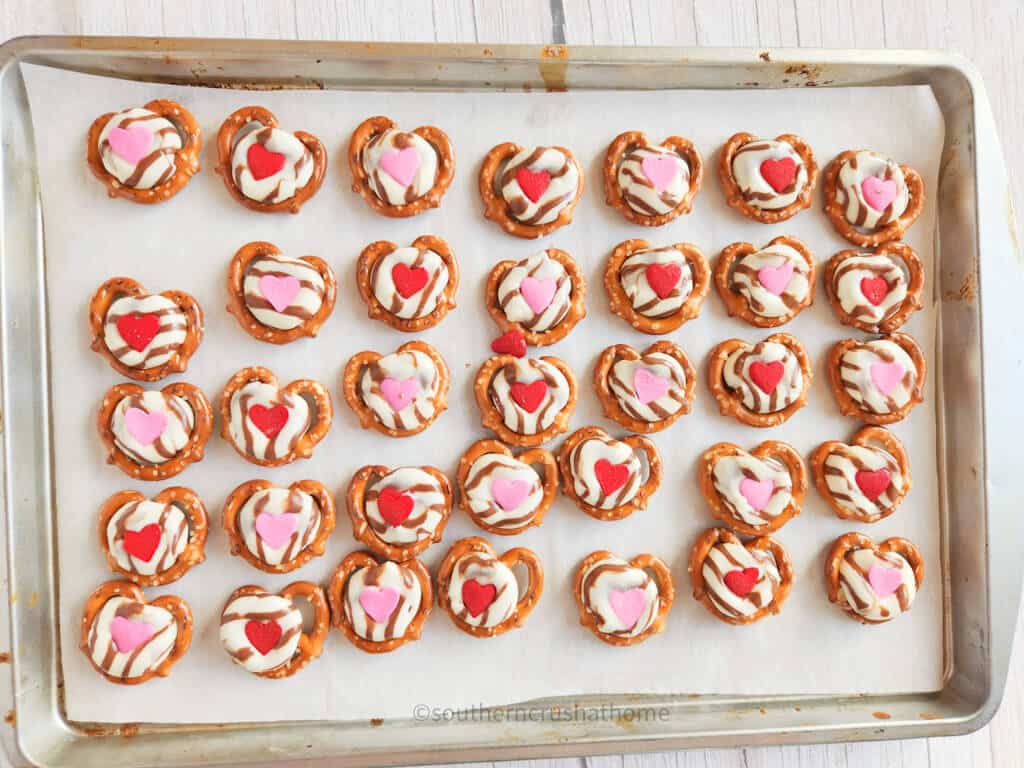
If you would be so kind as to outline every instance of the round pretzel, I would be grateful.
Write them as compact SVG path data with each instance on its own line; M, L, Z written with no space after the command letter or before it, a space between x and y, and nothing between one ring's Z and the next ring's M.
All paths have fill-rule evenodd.
M690 213L693 199L701 187L703 176L703 163L699 152L690 140L677 136L669 136L658 145L654 145L643 131L628 131L618 135L608 147L604 162L604 179L606 203L616 209L626 218L633 223L645 226L661 226L683 214ZM633 209L624 198L618 179L618 172L624 156L635 148L667 149L681 158L689 168L689 188L680 201L670 210L663 214L642 214Z
M897 344L907 353L915 367L915 382L907 402L901 407L889 413L881 414L871 412L861 407L846 391L842 381L841 372L842 357L846 352L864 344L856 339L845 339L838 342L830 349L827 362L830 384L841 413L845 416L855 417L870 425L885 425L900 421L905 418L913 407L924 401L924 386L927 373L927 363L922 351L912 337L905 333L895 332L881 337Z
M924 282L924 267L915 251L909 246L902 243L890 242L881 245L875 249L873 255L886 257L895 262L902 262L908 274L908 281L906 295L901 303L879 322L870 323L848 313L843 309L836 291L836 272L847 259L859 257L864 253L855 249L843 250L833 255L826 264L824 270L824 284L826 295L842 324L852 326L868 333L890 333L899 329L907 320L912 313L922 308L920 297Z
M741 147L759 139L751 134L740 132L730 137L721 149L718 168L719 176L728 205L747 217L758 222L771 224L787 220L811 205L811 197L818 177L818 167L811 148L803 139L793 134L785 134L775 137L776 141L788 143L801 158L807 173L806 183L792 203L780 209L771 210L759 208L750 204L745 198L735 179L733 172L733 162L737 152Z
M900 537L890 537L877 545L868 537L860 533L850 532L837 538L826 556L824 572L829 602L839 604L850 617L865 625L886 623L882 621L874 621L858 614L843 599L840 593L840 564L850 550L870 549L877 554L893 552L903 557L910 566L914 574L917 589L919 590L924 578L924 559L917 547L907 539Z
M745 296L736 289L732 280L734 264L745 256L756 253L760 250L748 242L736 242L722 249L714 269L714 282L718 293L726 307L728 314L733 317L738 317L753 326L763 328L772 328L780 326L788 322L813 303L816 269L815 261L808 247L801 241L793 237L783 235L772 239L762 250L778 245L788 246L800 254L807 266L807 296L785 314L777 317L769 317L756 313Z

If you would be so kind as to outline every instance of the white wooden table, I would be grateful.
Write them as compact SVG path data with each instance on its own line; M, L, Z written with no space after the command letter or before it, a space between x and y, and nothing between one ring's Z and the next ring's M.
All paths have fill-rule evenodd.
M1016 200L1024 200L1024 61L1018 47L1024 35L1024 4L1016 0L561 0L123 0L0 0L0 40L27 34L85 34L400 41L654 45L942 48L954 50L973 60L983 74L993 104ZM684 752L585 759L587 768L653 768L661 766L847 768L1008 768L1024 764L1024 616L1022 612L1004 704L989 727L965 737L880 743ZM558 768L582 768L583 760L559 760ZM541 761L521 765L542 768Z

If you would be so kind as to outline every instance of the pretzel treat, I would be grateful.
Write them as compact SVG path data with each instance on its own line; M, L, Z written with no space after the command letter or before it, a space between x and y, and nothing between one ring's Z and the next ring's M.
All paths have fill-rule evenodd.
M825 562L825 579L830 602L837 604L852 618L864 624L882 624L909 610L924 579L924 560L918 549L908 539L896 537L886 539L876 546L868 536L852 532L839 537L832 545Z
M458 284L458 266L450 247L443 239L428 234L417 238L410 246L400 247L389 241L375 241L363 250L357 262L357 282L361 296L367 305L370 318L380 320L395 329L406 332L417 332L437 325L455 305L455 295Z
M204 329L202 309L192 296L180 291L169 291L159 294L150 294L138 281L125 277L114 277L101 285L90 301L89 318L92 337L91 348L102 355L118 373L134 380L152 382L186 370L190 358L202 341Z
M212 410L209 402L199 388L180 382L168 385L158 391L147 391L137 384L117 384L106 392L98 412L97 426L100 437L108 453L108 461L133 478L144 480L162 480L178 474L188 465L203 458L205 446L212 430Z
M324 641L330 627L330 615L327 600L321 587L308 581L295 581L275 595L260 587L251 585L238 588L231 594L222 610L219 633L222 645L235 664L260 677L275 679L289 677L321 655ZM295 603L296 599L303 599L309 602L313 615L311 627L304 630L302 613Z
M446 408L450 381L449 369L441 355L433 346L421 341L411 341L402 345L393 353L384 356L370 350L357 353L347 363L342 375L342 389L345 400L358 417L362 428L371 429L391 437L404 437L417 434L429 427Z
M720 412L750 426L769 427L783 423L806 404L812 376L810 362L800 342L790 334L776 333L753 345L738 339L732 339L722 342L713 349L708 371L709 385L719 404Z
M778 236L760 250L748 242L733 243L722 250L715 267L714 276L716 288L730 316L738 317L755 327L770 328L779 326L787 322L813 303L816 268L812 253L800 240L787 236Z
M457 485L459 492L459 505L480 528L498 535L513 535L540 524L557 494L558 484L558 468L555 458L548 452L539 448L530 449L515 456L509 448L497 440L485 439L473 444L460 459L457 474Z
M818 167L811 149L800 137L790 134L779 135L774 139L761 139L743 132L732 135L720 151L719 176L728 204L748 218L764 223L777 223L788 219L810 206L812 193L818 177Z
M178 193L199 170L199 158L202 142L200 128L192 114L181 105L171 100L152 100L143 107L129 108L117 113L106 113L97 118L90 127L87 139L87 162L94 176L107 187L108 195L146 204L163 202Z
M141 586L160 586L177 580L191 568L204 560L209 520L205 506L194 490L182 487L168 487L150 500L139 492L127 490L116 493L101 506L98 523L99 544L113 572Z
M452 489L447 477L439 470L430 466L403 467L392 469L386 466L368 465L358 470L350 481L346 496L346 506L352 525L354 538L382 557L401 562L415 558L432 544L440 541L452 509Z
M669 136L659 146L652 143L644 132L630 131L619 134L608 147L604 163L604 178L606 202L633 223L648 226L660 226L690 211L693 199L702 185L703 165L700 154L690 140L677 136Z
M744 543L729 530L722 528L712 528L704 532L698 539L691 552L688 568L695 598L720 620L736 625L750 624L770 614L777 614L790 591L793 579L793 569L787 553L778 542L768 536L761 536Z
M489 312L502 331L519 330L528 345L547 346L564 338L585 315L585 279L577 264L568 253L554 248L549 248L518 262L508 260L499 262L490 272L485 289L485 303Z
M886 243L868 253L854 249L841 251L830 258L825 267L824 280L826 294L841 323L852 326L869 333L890 333L899 329L914 311L922 307L920 296L924 281L923 265L913 249L902 243Z
M315 447L327 433L331 424L333 411L330 397L324 385L312 380L295 380L282 388L271 370L261 367L248 367L237 372L229 380L220 394L221 435L249 462L263 466L279 466L310 457Z
M334 624L357 648L370 653L383 653L392 651L408 642L419 639L423 624L431 612L434 598L430 574L424 565L416 559L398 563L388 560L381 562L369 553L355 552L344 558L333 573L327 589Z
M539 446L566 431L577 401L577 383L571 370L561 359L549 356L538 358L520 358L505 354L491 357L481 367L474 382L474 392L481 414L483 426L495 432L502 442L523 447Z
M582 625L588 628L597 638L610 645L625 646L637 644L664 630L665 619L674 600L674 588L670 569L661 559L649 554L639 555L627 562L607 550L591 552L580 564L575 575L574 591Z
M869 424L884 425L902 420L915 405L922 402L927 366L924 355L911 336L898 332L863 342L853 339L845 339L835 344L830 350L827 363L832 389L842 414L855 417Z
M348 159L353 178L352 190L360 194L375 211L388 217L411 217L428 209L438 207L454 176L455 162L453 150L448 137L441 129L431 126L422 126L409 132L400 130L390 118L376 115L363 121L352 134L348 150Z
M271 242L255 241L242 246L232 258L227 274L228 310L247 333L258 340L284 345L301 337L314 337L333 311L336 297L336 277L326 261L311 255L299 257L286 256Z
M646 506L650 497L659 487L661 476L661 461L656 447L647 437L632 435L616 441L603 428L591 426L579 429L569 436L560 449L558 459L563 485L563 494L589 515L600 520L619 520Z
M807 488L807 470L799 453L788 444L780 441L764 441L748 453L736 445L724 442L714 445L704 453L699 462L698 475L701 490L715 517L739 533L755 536L773 533L799 513Z
M689 412L693 401L697 375L694 368L680 347L671 341L661 340L639 352L624 343L606 348L599 358L593 373L593 382L605 416L612 419L633 432L652 433L668 428L681 416Z
M327 167L327 152L318 137L302 131L291 133L279 128L275 115L264 107L250 106L236 110L223 122L218 133L218 164L215 170L222 178L230 194L240 203L251 210L270 213L287 211L295 214L320 189Z
M625 241L616 246L606 265L604 280L611 311L625 320L637 330L652 335L666 334L677 329L685 322L697 316L710 284L710 273L706 259L697 247L684 242L664 247L651 247L646 240L634 239Z
M921 213L925 198L923 179L915 170L869 150L847 150L838 155L825 169L823 180L825 211L837 232L849 242L862 247L873 247L900 239Z
M222 524L229 540L231 555L240 555L253 566L268 573L286 573L297 569L313 558L323 555L326 542L335 525L335 506L332 496L320 483L310 480L297 481L284 489L264 480L252 480L239 485L230 494L223 509Z
M863 523L873 523L892 515L912 487L909 459L901 443L896 436L883 427L873 426L860 429L849 444L830 440L821 444L811 456L811 465L818 490L838 517Z
M456 627L472 636L484 638L497 636L522 625L539 600L543 590L544 578L540 560L533 551L525 548L513 548L499 556L492 546L483 539L472 537L459 540L449 550L439 568L437 576L437 598L439 607L448 613ZM527 573L527 585L522 593L513 568L518 565L524 567Z
M543 236L571 222L574 209L582 194L584 185L582 168L571 151L559 146L527 148L508 142L493 147L487 154L479 172L479 190L485 209L485 217L496 222L508 233L518 237L531 239Z
M182 599L172 595L165 595L148 602L141 588L131 581L107 581L93 592L85 604L81 624L80 647L97 671L110 682L129 685L140 684L156 676L166 677L175 663L187 652L192 638L193 618L189 605Z

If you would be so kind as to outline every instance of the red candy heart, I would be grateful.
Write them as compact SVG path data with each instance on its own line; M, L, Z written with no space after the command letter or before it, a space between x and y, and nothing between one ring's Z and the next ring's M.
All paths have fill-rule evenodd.
M524 335L520 331L513 329L494 340L491 344L491 348L495 353L502 354L509 354L520 358L526 355L527 347Z
M422 267L412 268L401 262L392 267L392 279L399 294L404 298L409 298L421 290L427 283L429 279L429 273L427 269Z
M140 352L144 350L157 334L160 326L160 317L155 314L128 314L118 318L116 325L119 334L124 341L133 349Z
M247 152L247 162L253 178L258 181L276 174L285 166L285 155L267 150L264 146L257 143L250 146Z
M749 375L754 384L766 394L771 394L781 379L784 373L784 366L782 362L778 361L774 361L767 363L760 361L755 361L750 366L749 371Z
M865 298L873 305L878 306L886 297L889 291L888 283L881 277L875 277L873 278L862 278L860 285L860 289Z
M123 547L126 553L145 562L149 562L153 556L160 542L162 535L162 531L159 525L154 522L137 531L125 530L123 543Z
M627 464L612 464L608 459L599 459L594 466L594 472L605 496L610 495L625 485L629 478L630 472Z
M275 621L262 622L250 619L245 626L245 634L250 643L261 655L265 655L276 647L282 635L282 627Z
M795 178L797 171L797 165L793 158L785 157L778 160L768 159L760 164L760 174L776 193L782 193L788 188Z
M415 504L413 497L407 493L388 486L380 492L377 498L378 510L386 522L393 527L401 525L410 516Z
M855 473L855 481L858 487L867 499L873 502L884 492L887 490L891 483L891 476L888 470L884 469L870 471L868 470L860 470Z
M536 203L544 193L550 184L550 175L548 171L533 171L524 167L518 170L516 174L516 180L525 195L531 202Z
M760 574L759 569L755 567L751 567L740 570L738 569L726 573L724 577L724 583L733 593L740 597L744 597L752 591Z
M250 407L248 414L249 418L253 423L268 439L274 437L287 423L289 416L288 409L283 405L277 405L272 408L257 404Z
M681 278L682 270L679 264L671 263L667 264L651 264L646 267L645 274L648 283L657 296L661 299L668 297L675 289Z
M471 616L476 617L483 613L495 600L497 596L496 586L492 584L481 584L475 580L471 579L464 582L461 591L463 603L468 610Z
M511 399L528 413L532 413L536 411L543 401L547 393L547 383L541 379L528 384L519 382L513 383L510 388Z

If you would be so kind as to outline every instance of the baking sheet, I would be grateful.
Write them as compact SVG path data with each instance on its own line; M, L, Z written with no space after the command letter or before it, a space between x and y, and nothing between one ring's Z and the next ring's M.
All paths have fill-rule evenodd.
M75 720L122 722L211 722L415 716L416 705L440 709L495 705L560 694L653 693L798 694L924 692L941 688L943 664L934 376L929 376L925 404L893 429L909 450L915 485L898 513L874 526L852 526L835 518L813 488L801 514L777 534L794 562L796 584L780 615L743 628L723 624L690 598L685 560L696 535L714 522L696 485L696 460L704 449L722 439L750 447L770 437L790 442L806 457L822 439L848 439L859 425L840 416L827 384L823 358L832 342L858 333L838 324L820 289L817 303L785 327L804 343L816 371L808 406L781 427L758 431L720 416L703 377L713 344L734 336L756 341L768 334L729 317L713 290L698 318L672 334L701 372L694 412L654 438L666 467L665 477L649 508L621 522L598 522L559 497L542 526L514 537L487 537L500 549L524 545L537 551L546 569L545 594L523 629L485 641L461 633L437 610L426 622L423 639L391 654L370 657L332 631L322 657L290 680L264 680L231 665L218 640L219 609L234 587L252 582L277 590L296 578L322 581L355 544L343 516L324 556L291 574L271 577L230 556L218 520L225 497L238 483L261 476L282 485L307 476L342 494L353 471L364 463L434 463L452 476L460 453L484 433L471 394L472 378L496 332L481 302L485 275L500 258L522 258L550 244L575 256L588 279L588 316L567 339L544 351L566 359L582 384L572 428L597 423L620 435L618 425L603 419L590 383L590 368L605 345L626 342L641 347L652 341L609 313L600 277L607 255L620 240L641 236L657 244L692 241L712 260L722 247L739 239L761 244L784 232L805 240L820 263L845 246L817 207L777 226L751 223L726 207L713 169L719 145L737 129L765 136L794 131L809 141L822 165L844 148L872 147L917 168L934 191L944 131L940 112L928 87L756 92L546 93L239 92L133 83L26 65L44 209L56 465L62 659L68 717ZM135 483L107 464L93 422L99 399L120 378L88 347L87 302L98 283L115 273L133 276L153 291L176 288L192 292L206 311L206 338L184 377L214 398L233 372L247 365L267 365L283 380L312 377L329 385L336 404L335 424L310 461L270 470L247 464L215 433L204 461L166 483ZM147 596L176 593L188 600L197 619L192 648L167 678L136 687L112 686L97 675L76 647L83 599L110 575L95 540L95 518L102 500L117 490L136 487L150 495L169 484L185 484L200 493L212 515L206 562L173 585L147 590ZM460 264L459 306L437 327L417 336L439 347L453 373L451 408L426 433L399 441L361 430L338 394L337 379L347 358L363 348L389 351L411 337L368 319L352 278L356 256L366 243L381 238L405 244L424 232L447 238ZM159 97L176 98L195 114L204 130L203 170L176 199L148 208L109 198L84 165L83 136L95 115ZM257 214L236 204L213 171L215 130L231 110L258 103L276 112L284 127L318 134L327 146L331 165L324 186L298 216ZM321 255L339 276L339 305L317 339L278 348L251 339L223 309L226 264L240 244L268 239L288 253ZM434 123L449 133L457 154L457 176L440 209L406 221L377 216L350 190L344 150L353 127L371 114L387 114L406 127ZM583 163L589 184L572 225L534 243L510 237L482 217L475 184L478 164L490 146L505 140L570 146ZM678 595L664 633L633 649L607 647L578 625L570 580L580 558L602 547L625 556L651 551L670 562ZM604 205L599 170L608 141L628 128L690 137L704 155L707 173L692 214L653 230L630 224ZM876 538L907 535L923 552L929 570L913 611L888 625L863 628L827 602L821 573L824 554L834 537L853 528ZM932 196L908 238L927 266L926 296L932 295L935 208ZM456 510L443 540L422 558L433 570L456 538L482 533ZM907 323L935 370L935 306L931 305Z

